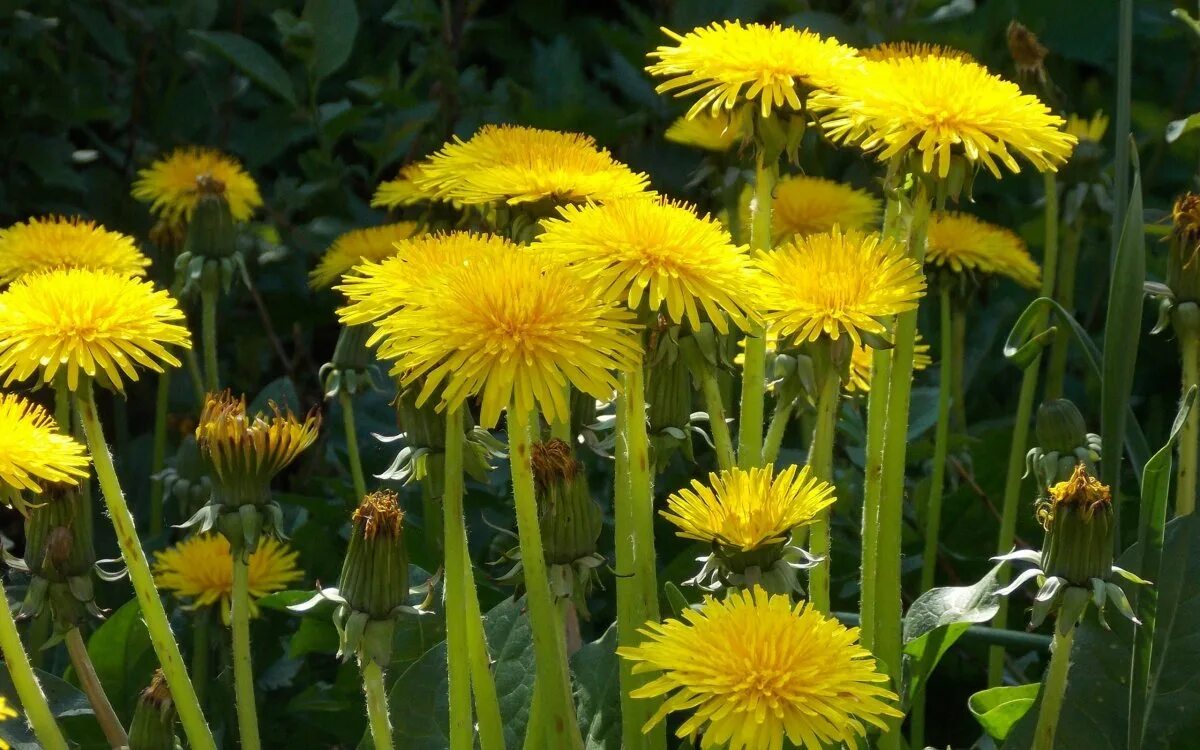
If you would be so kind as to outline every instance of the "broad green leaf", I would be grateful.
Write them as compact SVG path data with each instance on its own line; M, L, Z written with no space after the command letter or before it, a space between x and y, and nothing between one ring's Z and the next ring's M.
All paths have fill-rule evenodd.
M218 31L198 31L194 30L188 33L206 48L224 58L248 76L253 81L277 96L292 104L296 104L296 97L290 76L278 61L258 43L234 33Z
M344 65L351 54L359 25L359 14L354 0L306 0L300 19L309 23L314 31L312 55L309 62L313 77L318 80L326 78Z
M87 648L99 678L116 712L125 722L132 718L138 693L147 686L158 663L137 600L131 599L108 617L88 639Z
M616 652L617 630L615 624L610 626L601 639L584 645L572 658L571 664L575 679L575 694L581 731L587 750L618 750L621 740L620 694L618 660Z
M39 670L35 670L36 676L54 716L60 719L89 716L93 713L85 695L78 689L56 676ZM7 742L16 750L37 750L41 748L24 718L24 711L18 698L6 665L0 661L0 695L7 699L8 704L18 712L21 718L0 722L0 740Z
M972 695L968 702L969 710L987 734L995 740L1004 741L1013 727L1028 711L1036 699L1040 688L1040 682L1016 686L1002 686L981 691Z

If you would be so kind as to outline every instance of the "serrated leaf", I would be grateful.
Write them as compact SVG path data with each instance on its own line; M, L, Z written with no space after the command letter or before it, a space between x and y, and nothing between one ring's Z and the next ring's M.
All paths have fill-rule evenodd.
M290 76L278 61L265 49L257 43L243 36L229 32L215 31L199 31L193 30L188 33L206 48L227 60L256 83L277 96L292 104L296 104L296 97Z

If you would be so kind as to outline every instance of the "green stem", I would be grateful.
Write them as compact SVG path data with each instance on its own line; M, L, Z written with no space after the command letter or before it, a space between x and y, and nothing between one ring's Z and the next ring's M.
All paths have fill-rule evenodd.
M1177 472L1176 516L1185 516L1194 512L1196 501L1198 461L1198 443L1200 443L1200 409L1193 408L1188 415L1180 432L1179 453L1179 464ZM1183 331L1179 337L1180 354L1182 363L1182 394L1187 394L1191 387L1200 384L1200 337L1193 331Z
M474 694L480 750L504 750L503 720L501 716L495 684L491 669L491 659L485 634L480 606L468 548L464 538L466 611L468 646L472 689Z
M237 715L242 750L258 750L261 746L257 715L249 622L249 570L247 552L233 554L233 571L231 615L234 677Z
M216 284L203 283L201 287L202 318L201 322L204 365L204 388L211 393L219 392L219 377L217 347L217 303L219 295L219 290Z
M840 374L831 357L832 342L823 340L812 347L814 354L813 358L820 381L816 413L816 421L808 457L808 464L814 477L833 484L833 449L836 432L837 413L840 400L841 382ZM810 552L817 556L821 556L826 559L810 570L809 598L816 610L825 613L830 611L830 531L829 527L830 509L826 507L817 517L811 527Z
M50 635L51 625L53 616L48 607L44 609L30 621L26 633L26 642L31 666L36 669L41 669L45 651L44 647Z
M154 583L153 577L135 528L134 520L122 493L98 416L91 381L83 381L75 394L75 407L85 431L96 474L116 535L151 641L169 687L182 725L190 745L197 750L215 750L215 743L205 720L161 601Z
M535 687L528 716L526 733L523 744L523 750L544 750L544 731L545 731L541 693ZM623 745L625 749L630 745Z
M343 415L343 422L345 434L350 472L355 493L355 506L366 494L366 484L360 456L355 420L353 399L345 389L339 389L338 397Z
M78 679L82 690L87 697L99 725L106 739L113 748L121 748L129 744L128 737L117 716L101 684L78 628L73 628L66 633L64 638L71 663Z
M167 421L169 404L170 370L166 370L158 375L156 398L151 474L150 513L149 531L151 536L156 536L162 533L164 520L164 512L163 481L156 476L165 468L167 440Z
M703 365L701 379L702 393L709 418L710 430L714 443L718 466L722 470L730 470L735 464L735 459L730 430L726 418L719 384L713 368Z
M382 669L373 659L367 659L361 668L369 722L374 746L376 750L391 750L394 746L387 698Z
M1117 86L1114 125L1114 180L1112 188L1113 209L1111 231L1110 269L1114 264L1126 217L1130 191L1129 172L1130 168L1131 104L1131 83L1133 19L1133 0L1119 0L1118 18L1119 22L1118 37Z
M21 642L17 627L8 604L7 594L0 581L0 649L23 712L40 744L48 750L67 750L68 745L54 718Z
M193 389L196 399L198 409L202 409L205 402L205 389L204 382L198 358L194 348L185 349L183 356L185 365L188 371Z
M952 309L951 327L952 333L951 355L954 363L950 397L951 401L951 425L959 433L965 435L967 431L967 422L965 390L966 339L967 309L965 304L956 303Z
M764 441L763 460L764 466L769 466L774 464L778 457L787 428L795 409L795 399L787 398L778 398L776 402L772 418Z
M922 568L921 591L926 591L933 587L935 579L943 495L946 458L948 450L949 426L950 384L954 377L950 288L946 285L941 289L940 300L941 357L939 383L938 416L935 431L935 443L926 516L925 533ZM922 746L914 739L915 746Z
M1082 211L1074 222L1066 224L1058 267L1056 299L1068 312L1074 312L1077 263L1081 237L1081 221ZM1062 398L1065 390L1065 375L1070 335L1064 326L1060 326L1056 333L1050 350L1044 397L1047 401Z
M863 517L862 526L862 552L860 584L861 639L865 649L874 650L876 628L875 599L879 536L879 510L882 487L884 434L886 427L888 388L887 383L890 378L892 354L889 349L875 349L872 353L872 365L867 406L867 442L865 452Z
M533 636L536 665L536 680L544 701L545 722L549 746L566 750L577 750L583 746L575 713L565 650L555 611L541 540L531 459L533 432L529 414L515 408L515 404L508 409L510 456L514 500L527 596L527 603Z
M470 750L473 744L473 719L471 697L471 681L465 597L466 567L468 559L463 504L462 451L461 414L458 408L447 412L447 421L443 503L444 520L445 582L444 587L449 696L450 736L450 750Z
M196 687L197 699L201 706L205 705L210 669L211 658L210 639L211 618L210 616L211 608L206 607L198 609L193 616L192 671L193 682Z
M70 400L71 394L67 385L65 371L60 370L55 379L55 420L60 432L67 434L72 433Z
M758 467L762 464L764 408L766 380L766 333L762 326L755 324L746 336L739 421L738 464L743 469ZM750 251L752 255L760 251L770 250L772 245L771 218L773 194L776 177L776 166L766 164L761 154L756 157L755 183L749 208L750 222Z
M1041 692L1041 701L1032 750L1053 750L1056 731L1065 695L1072 647L1076 628L1073 624L1065 634L1055 633L1050 662Z

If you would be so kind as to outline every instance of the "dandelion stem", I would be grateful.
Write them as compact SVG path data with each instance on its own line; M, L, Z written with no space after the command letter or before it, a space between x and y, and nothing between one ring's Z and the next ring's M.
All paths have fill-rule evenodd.
M1180 433L1179 454L1179 463L1177 477L1176 516L1184 516L1193 513L1195 509L1196 499L1198 460L1198 443L1200 443L1200 410L1192 409L1184 423ZM1200 331L1187 330L1180 332L1179 339L1180 352L1182 363L1182 394L1186 395L1193 386L1200 385Z
M216 393L220 390L217 351L217 302L219 294L218 284L214 283L201 283L201 295L202 318L201 322L204 365L204 388L211 393Z
M1033 750L1053 750L1056 731L1066 689L1072 648L1076 627L1072 624L1064 635L1056 631L1054 638L1050 662L1041 692L1041 702L1033 744Z
M1082 215L1081 210L1075 220L1065 224L1063 240L1058 267L1056 300L1068 311L1072 313L1075 303L1076 271L1082 231L1080 226ZM1044 397L1046 401L1062 398L1065 391L1065 373L1070 335L1064 326L1060 326L1052 342L1047 371Z
M467 608L465 602L466 567L468 563L463 507L461 415L458 408L447 412L446 423L444 491L443 497L445 570L446 574L444 590L448 671L450 729L450 750L470 750L473 744L473 718L471 698L471 680L467 625Z
M709 416L710 432L713 438L718 465L721 470L729 470L735 466L735 458L731 435L724 410L720 387L713 368L704 365L701 369L701 386L706 410Z
M369 721L374 747L378 750L391 750L394 746L387 698L382 669L373 659L367 659L361 667Z
M177 643L173 636L149 566L136 531L133 518L123 496L98 416L90 380L83 380L75 394L75 406L86 435L96 474L151 641L169 687L183 728L191 747L200 750L215 750L215 743L203 715L192 683L189 678Z
M203 378L197 355L194 348L189 348L183 352L184 362L189 374L198 409L202 409L205 401L205 391Z
M347 447L348 461L355 494L355 506L366 494L366 484L361 459L355 421L353 397L344 389L339 389L338 396L343 416L343 422Z
M256 708L249 621L249 579L248 552L238 552L233 555L233 572L231 614L234 678L240 741L242 750L258 750L261 746Z
M551 593L540 533L531 458L533 430L529 415L512 404L508 411L511 472L519 538L536 661L536 682L542 695L548 746L568 750L577 750L583 746L575 713L564 644Z
M943 285L940 296L941 359L939 381L938 414L935 432L935 441L926 518L922 568L921 591L926 591L933 587L935 575L939 540L942 502L944 493L944 477L949 438L949 414L951 382L954 377L954 371L950 289L949 285Z
M210 650L210 608L205 607L197 611L194 616L192 651L192 675L199 703L203 707L206 701L206 694L209 678L211 657Z
M106 739L112 747L121 748L129 744L128 737L117 716L101 684L78 628L72 628L65 634L65 642L71 663L79 680L82 691L87 697L99 725Z
M841 378L832 356L832 342L823 339L811 347L815 368L820 382L816 411L816 421L809 450L808 463L814 477L832 484L834 480L833 473L833 450L841 385ZM818 612L826 613L830 611L830 510L827 506L818 515L811 527L810 552L826 559L810 570L809 587L809 599Z
M776 402L771 420L764 443L763 460L764 466L771 466L777 460L788 425L795 409L795 400L790 398L778 398Z
M475 700L480 750L504 750L503 721L501 716L495 684L491 669L491 658L486 638L469 551L464 537L465 574L466 578L464 587L465 593L468 651L470 662L471 684Z
M169 404L170 376L171 370L166 370L158 375L156 398L151 473L150 512L149 532L152 537L162 533L164 520L164 493L163 480L158 476L163 470L165 466L167 439L167 420Z
M52 714L20 639L16 624L11 612L3 585L0 580L0 648L12 682L25 714L40 744L48 750L67 750L68 745Z
M55 420L60 432L66 434L72 434L70 393L66 380L66 374L63 369L56 375L54 384L55 392Z
M739 421L738 464L742 469L755 468L762 464L765 388L766 334L762 325L752 324L751 331L746 335ZM765 163L763 156L759 154L756 161L755 183L749 207L750 223L750 252L770 250L771 245L771 221L772 199L776 176L776 167Z

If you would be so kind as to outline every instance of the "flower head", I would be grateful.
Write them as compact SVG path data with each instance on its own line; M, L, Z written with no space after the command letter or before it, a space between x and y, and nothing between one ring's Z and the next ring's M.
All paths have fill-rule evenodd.
M18 223L0 231L0 284L6 284L25 274L57 268L83 268L97 270L109 270L129 276L144 276L151 261L138 250L132 238L120 233L108 230L92 221L74 217L49 216Z
M417 406L441 390L441 407L455 408L471 395L482 394L481 426L494 427L501 411L510 405L527 412L537 404L548 418L567 418L566 383L598 398L609 398L616 384L612 371L631 368L640 358L638 343L632 332L631 314L598 298L593 284L574 270L552 264L533 252L487 253L410 288L408 305L381 320L372 343L379 343L380 358L396 360L392 371L406 387L423 380Z
M728 315L743 328L752 309L752 262L743 247L736 246L727 231L714 218L698 217L688 205L665 200L638 198L615 201L601 205L565 206L559 209L561 218L543 221L544 232L536 239L535 248L596 282L606 296L624 303L635 312L645 303L650 312L664 311L675 323L686 322L698 328L706 318L721 332L728 330L723 315Z
M724 21L697 28L683 35L664 29L677 46L661 46L647 56L658 61L646 67L649 73L667 79L656 88L659 93L674 91L680 96L702 93L686 115L692 119L708 107L713 113L756 99L762 116L767 117L777 108L802 109L809 90L831 86L843 69L858 64L857 53L851 48L807 30L774 25L744 24L739 21Z
M852 348L848 376L844 384L845 390L849 393L869 393L874 356L874 351L871 347L860 345ZM915 343L914 348L913 368L915 372L927 369L932 363L929 344L923 341L918 332Z
M761 299L765 317L782 337L793 337L797 343L816 340L823 335L835 341L845 334L857 345L861 345L863 334L880 335L887 331L881 319L915 308L925 289L925 282L919 267L892 242L875 234L836 229L832 232L797 238L788 245L760 256L758 263L764 273L761 283Z
M1001 174L998 162L1014 172L1020 171L1014 150L1041 171L1055 171L1070 155L1077 138L1060 129L1065 122L1036 97L1022 93L1018 85L1000 78L973 61L930 55L866 61L861 68L842 77L832 93L821 92L812 97L812 108L825 112L822 122L827 133L834 139L857 144L883 161L910 153L919 156L919 169L942 178L948 177L952 157L962 157L973 164L980 163L998 178Z
M1085 142L1099 143L1106 133L1109 122L1108 116L1103 111L1097 111L1090 119L1074 114L1067 115L1065 131L1075 137L1081 144Z
M432 200L432 193L418 186L418 180L424 177L423 165L419 163L412 163L401 168L396 178L384 182L379 185L371 201L371 207L393 209L406 207Z
M183 147L156 161L148 168L139 171L132 193L134 199L151 203L151 211L170 224L177 224L189 220L203 193L216 191L223 193L235 221L246 221L263 203L257 184L237 160L214 149L197 147Z
M1040 279L1040 268L1029 253L1023 240L1009 229L988 223L968 214L953 212L935 214L928 227L928 246L925 263L947 269L955 273L976 273L1008 277L1024 287L1037 289Z
M746 110L738 109L731 112L719 112L710 116L689 117L685 115L678 118L669 126L665 133L666 140L683 145L718 153L728 151L746 136Z
M84 446L60 431L54 420L44 408L13 394L0 394L0 498L10 502L19 509L25 507L18 497L22 490L37 494L42 493L42 483L54 483L77 484L80 478L87 476L88 458Z
M229 540L219 534L199 534L191 537L163 551L155 553L154 574L157 585L178 597L190 599L189 609L218 605L223 621L229 622L232 591L232 557ZM250 610L251 616L257 616L257 600L271 593L282 590L303 578L303 572L297 566L298 553L279 540L269 538L262 541L250 555L248 565Z
M860 56L869 61L876 61L903 58L910 58L933 57L947 59L954 59L974 62L974 57L967 52L943 45L930 43L902 41L898 42L884 42L859 51Z
M548 200L563 202L603 201L644 193L649 179L615 160L607 150L600 148L590 136L509 125L486 125L467 141L455 138L421 166L421 174L413 179L417 187L439 198L470 204L498 202L517 204Z
M162 363L178 368L180 362L167 350L167 346L191 347L189 331L182 323L185 315L166 291L156 291L152 284L109 270L63 269L27 275L12 283L0 296L0 373L7 373L6 384L26 379L40 371L43 382L51 383L60 369L65 369L68 388L76 390L81 372L88 377L102 375L113 388L123 392L124 377L137 381L139 365L162 373Z
M392 256L398 251L398 243L412 236L418 228L415 222L403 221L374 227L352 230L339 236L323 255L318 265L310 274L310 285L315 288L329 287L344 274L355 266L368 261L380 261Z
M1056 513L1067 507L1077 508L1085 517L1089 517L1098 510L1112 506L1111 489L1089 474L1084 463L1080 462L1076 466L1070 478L1048 488L1049 498L1038 511L1038 518L1047 532L1052 529Z
M794 236L802 236L832 231L836 226L846 230L866 230L877 222L881 207L880 200L866 191L833 181L815 177L797 175L780 180L776 186L772 214L773 233L776 243Z
M364 539L374 539L378 537L396 538L402 534L404 514L398 503L398 497L394 492L382 491L365 496L352 515L352 523Z
M666 698L643 730L647 731L674 711L692 712L676 732L679 737L702 734L701 747L755 750L777 750L785 740L806 750L844 744L854 747L867 732L867 724L884 729L884 717L899 717L895 694L882 684L887 682L870 653L858 643L858 632L822 615L805 602L793 605L787 595L770 595L761 588L732 593L722 601L707 596L698 608L683 611L682 620L670 619L663 623L650 622L641 631L647 638L640 646L619 648L619 656L635 663L634 672L660 672L657 677L631 694L635 698Z

